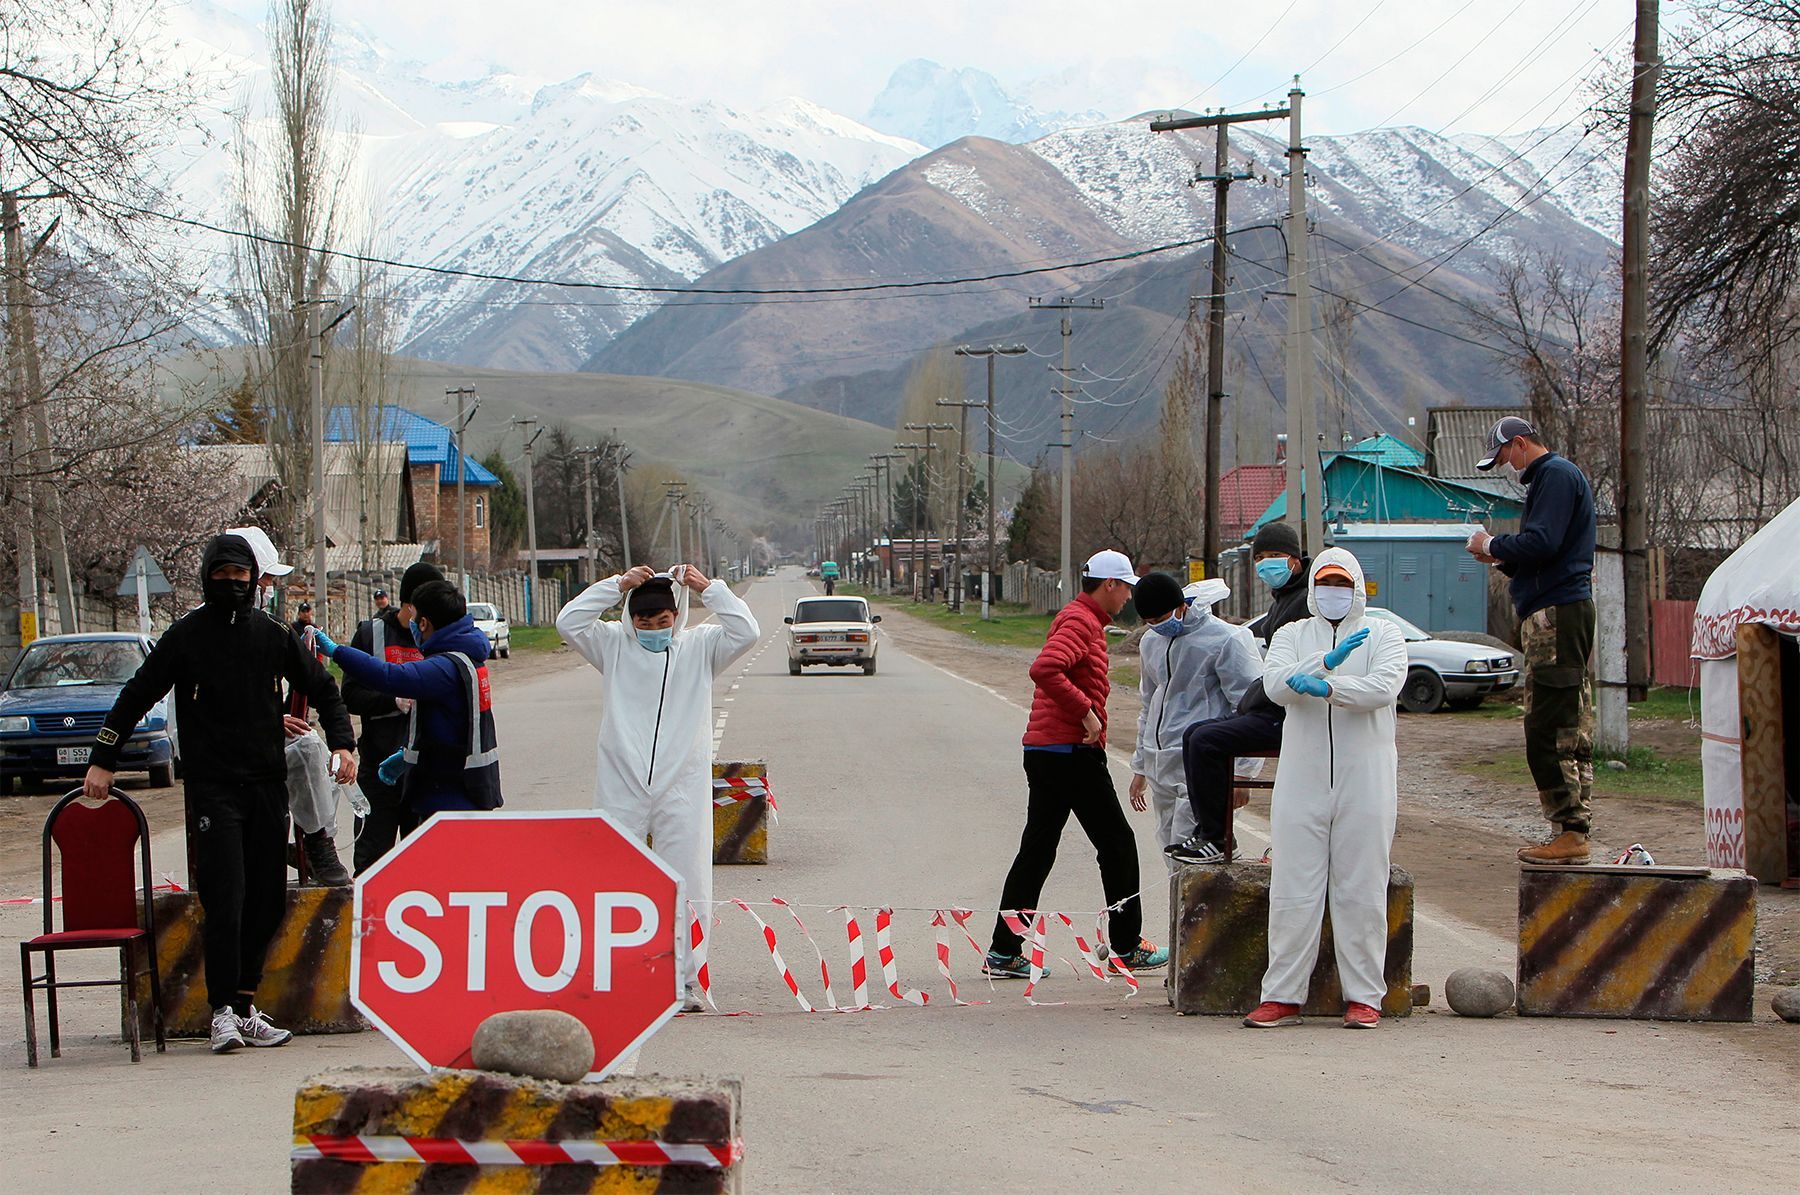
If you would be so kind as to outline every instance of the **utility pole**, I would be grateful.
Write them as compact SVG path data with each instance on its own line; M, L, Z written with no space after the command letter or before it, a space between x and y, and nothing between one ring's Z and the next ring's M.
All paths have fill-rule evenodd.
M466 471L464 441L467 424L479 408L479 397L475 399L474 406L465 412L465 399L477 396L475 389L470 387L447 388L446 395L453 398L456 404L456 420L453 444L456 475L456 496L458 537L456 559L460 586L466 593L468 584L466 561L467 550L465 484Z
M964 567L962 560L965 496L965 471L968 409L985 406L981 401L937 399L936 406L958 408L958 449L956 461L956 495L953 526L957 542L955 579L950 591L952 610L959 614L962 608Z
M995 360L998 355L1017 356L1029 351L1025 345L991 345L978 349L960 345L954 352L961 356L986 358L986 377L987 483L986 526L987 547L982 598L982 620L989 620L996 572L997 530L996 457Z
M536 439L545 432L536 420L515 418L512 422L523 427L536 429L527 436L524 446L525 460L525 493L527 509L528 551L527 608L527 619L529 623L536 623L536 588L538 577L538 547L534 492L534 446Z
M1224 373L1224 333L1228 283L1227 254L1227 217L1229 188L1233 182L1253 178L1253 172L1231 172L1229 161L1229 128L1231 124L1291 117L1290 109L1265 109L1252 112L1226 113L1152 121L1152 132L1173 131L1213 127L1216 131L1214 171L1211 175L1197 174L1189 185L1210 181L1215 189L1210 294L1208 298L1207 410L1205 423L1203 555L1207 569L1215 571L1221 548L1218 514L1220 507L1222 416Z
M40 488L29 476L34 457L27 406L30 400L23 374L24 345L23 322L19 317L29 301L23 283L23 244L17 191L0 192L0 221L4 227L7 305L12 316L8 321L8 380L13 402L12 439L13 492L9 497L15 507L17 584L20 647L28 646L40 636L34 491Z
M1649 214L1648 192L1659 67L1659 0L1637 0L1634 60L1624 178L1619 494L1622 528L1626 649L1627 700L1642 701L1647 695L1649 677L1648 624L1648 520L1645 470L1648 373L1646 266Z
M685 489L680 483L667 483L665 487L665 500L668 504L669 520L671 530L670 559L671 563L679 563L681 559L681 534L680 527Z
M593 462L599 450L594 447L584 447L576 450L583 463L585 548L586 582L591 585L598 580L597 538L594 521Z
M902 459L903 454L894 452L870 454L869 459L873 462L878 481L886 480L879 519L881 524L881 536L885 539L888 548L883 578L885 591L891 594L893 589L894 571L894 554L893 530L895 523L893 505L892 480L892 461Z
M925 432L923 479L922 483L923 493L921 505L925 539L924 548L924 595L926 602L933 599L932 568L929 550L930 526L930 504L933 438L935 432L955 430L951 424L937 422L923 423L908 423L902 426L907 430ZM943 554L940 546L940 561Z
M628 520L626 492L624 477L629 456L618 437L617 429L613 428L612 447L619 512L623 571L633 567Z
M1289 292L1285 379L1289 444L1286 466L1288 516L1300 534L1303 555L1316 555L1323 547L1323 483L1311 386L1313 329L1311 324L1306 211L1306 150L1301 141L1303 93L1296 75L1289 97L1289 209L1287 224Z
M909 534L910 538L909 555L911 570L909 577L909 591L914 590L919 568L919 552L920 548L918 535L919 517L919 496L916 478L918 471L918 454L926 448L922 443L894 443L893 449L909 454L907 458L910 500Z
M1032 296L1028 301L1029 308L1061 311L1062 363L1059 371L1061 379L1061 482L1060 579L1062 604L1071 601L1076 591L1072 550L1072 495L1074 406L1071 382L1072 365L1070 356L1073 327L1071 314L1073 310L1101 310L1105 300L1077 300L1066 297L1046 301Z

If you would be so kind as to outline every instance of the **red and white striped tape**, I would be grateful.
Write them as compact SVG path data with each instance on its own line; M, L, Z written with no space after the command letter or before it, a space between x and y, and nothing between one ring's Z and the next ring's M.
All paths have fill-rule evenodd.
M845 915L847 936L851 960L851 976L853 985L852 1004L847 1011L864 1011L884 1007L870 1004L868 997L867 964L864 938L854 910L846 906L840 906Z
M745 1151L741 1139L722 1145L665 1142L656 1140L603 1142L587 1140L539 1141L521 1140L471 1140L383 1135L330 1136L324 1135L295 1135L291 1156L293 1161L330 1160L365 1163L404 1162L468 1165L566 1165L658 1167L680 1165L726 1168L742 1160Z
M897 968L892 947L890 930L893 910L885 906L876 910L876 942L884 983L891 995L899 1000L921 1006L927 1005L930 1000L929 993L908 988L903 991L897 978Z
M1110 983L1111 979L1087 942L1075 928L1073 922L1067 914L1055 913L1056 918L1072 932L1080 955L1093 974L1104 982ZM1129 969L1120 964L1115 953L1108 953L1107 960L1111 967L1124 977L1129 989L1125 998L1129 999L1139 991L1140 985Z
M780 954L774 930L743 901L734 899L730 902L749 915L757 924L761 931L768 953L787 987L804 1012L814 1012L813 1006L801 990L798 982Z
M968 930L966 922L973 911L965 909L936 910L931 923L937 930L937 956L938 968L947 985L953 1005L962 1006L986 1004L991 1001L969 1001L961 999L950 966L950 953L949 926L953 921L979 957L985 959L985 951Z
M690 951L696 972L696 985L704 1001L717 1012L717 1007L711 993L710 971L708 961L708 940L704 916L694 904L690 901Z
M843 1011L835 997L829 967L819 946L811 936L797 912L790 903L779 897L771 897L770 903L786 909L802 935L813 949L818 959L826 1006L832 1011Z
M764 797L771 812L772 821L779 810L772 791L765 778L715 778L712 783L715 790L714 805L721 807L743 802L758 796Z

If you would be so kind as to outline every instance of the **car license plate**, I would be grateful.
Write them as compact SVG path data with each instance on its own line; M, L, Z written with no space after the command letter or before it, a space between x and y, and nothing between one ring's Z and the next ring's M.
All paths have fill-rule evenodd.
M1502 690L1512 688L1515 682L1515 678L1509 676L1499 680L1496 685L1496 690Z
M819 641L823 643L842 643L846 640L842 634L826 634L819 637Z
M91 747L57 747L57 762L59 766L87 764L90 760Z

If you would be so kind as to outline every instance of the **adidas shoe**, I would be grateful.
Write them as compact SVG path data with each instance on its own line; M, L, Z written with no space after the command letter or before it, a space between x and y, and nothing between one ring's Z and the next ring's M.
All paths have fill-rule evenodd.
M1221 845L1195 835L1165 848L1165 855L1179 862L1189 864L1220 864L1225 862L1225 853Z

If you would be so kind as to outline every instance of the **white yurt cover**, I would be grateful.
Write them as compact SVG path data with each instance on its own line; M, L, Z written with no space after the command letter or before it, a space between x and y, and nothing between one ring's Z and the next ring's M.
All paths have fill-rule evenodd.
M1741 780L1741 746L1736 655L1736 628L1745 623L1761 623L1789 636L1800 636L1800 503L1791 504L1742 545L1707 579L1696 610L1690 655L1700 662L1702 758L1708 861L1710 866L1738 868L1745 866Z

